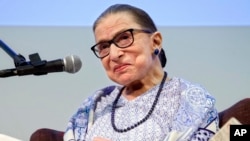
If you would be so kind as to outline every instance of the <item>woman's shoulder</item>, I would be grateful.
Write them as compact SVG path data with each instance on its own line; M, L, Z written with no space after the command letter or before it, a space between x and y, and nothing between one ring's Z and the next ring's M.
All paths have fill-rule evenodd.
M110 86L106 86L102 88L96 90L90 97L94 103L98 103L97 102L102 100L100 99L107 99L107 98L109 99L111 97L115 97L116 95L122 87L117 85L108 85Z
M103 97L107 96L111 94L115 91L119 91L121 88L121 86L115 85L108 85L110 86L106 86L95 91L92 96L95 97L99 96Z
M182 101L188 102L189 103L193 105L202 105L207 104L211 105L211 106L215 104L215 99L208 91L205 87L200 84L192 82L182 78L177 77L173 77L172 80L173 81L177 81L175 82L179 84L179 89L181 96Z
M178 77L174 77L170 80L174 82L174 83L178 83L179 87L180 88L182 92L189 92L186 94L193 94L195 93L199 95L202 94L206 94L210 95L210 94L206 88L202 85L198 83L192 82L182 78ZM192 92L194 93L189 93Z
M110 96L113 95L115 95L113 94L117 92L115 91L119 91L121 87L120 86L110 85L105 87L104 87L96 90L82 102L79 108L79 111L86 111L86 109L90 109L96 106L96 103L99 102L104 99L110 99Z

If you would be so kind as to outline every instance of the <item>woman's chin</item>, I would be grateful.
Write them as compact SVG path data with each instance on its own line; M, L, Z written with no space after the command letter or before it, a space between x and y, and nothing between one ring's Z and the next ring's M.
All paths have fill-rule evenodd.
M122 76L118 77L117 76L114 80L113 78L113 81L121 85L125 85L123 86L130 84L132 81L131 77L127 76Z

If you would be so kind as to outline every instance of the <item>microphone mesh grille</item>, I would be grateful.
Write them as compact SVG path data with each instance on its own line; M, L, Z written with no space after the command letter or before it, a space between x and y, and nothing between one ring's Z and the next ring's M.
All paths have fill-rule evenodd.
M75 55L70 55L72 56L68 56L64 58L64 71L68 72L69 73L75 73L79 71L82 65L82 63L79 57Z

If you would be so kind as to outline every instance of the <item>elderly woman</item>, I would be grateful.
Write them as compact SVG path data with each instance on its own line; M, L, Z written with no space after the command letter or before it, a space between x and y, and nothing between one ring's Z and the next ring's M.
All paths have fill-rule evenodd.
M218 115L214 106L215 100L204 88L198 85L177 77L169 78L167 74L163 69L166 63L166 57L162 45L162 37L149 15L144 11L136 7L124 4L117 4L111 6L98 17L93 26L96 44L90 48L100 60L109 78L118 84L117 86L108 86L93 93L81 106L69 121L67 129L64 135L64 140L69 141L73 140L80 141L155 141L178 140L209 140L218 129Z

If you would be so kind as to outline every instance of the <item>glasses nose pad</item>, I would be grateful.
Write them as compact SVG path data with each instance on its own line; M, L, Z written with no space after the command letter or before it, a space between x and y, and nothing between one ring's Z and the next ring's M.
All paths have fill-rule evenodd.
M117 47L114 43L112 45L111 43L109 50L109 54L110 58L119 58L123 55L124 51L123 53L122 48Z

